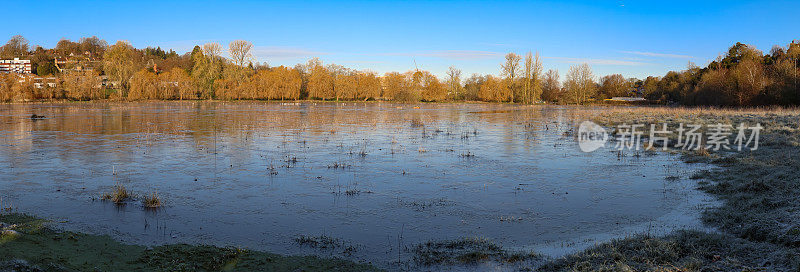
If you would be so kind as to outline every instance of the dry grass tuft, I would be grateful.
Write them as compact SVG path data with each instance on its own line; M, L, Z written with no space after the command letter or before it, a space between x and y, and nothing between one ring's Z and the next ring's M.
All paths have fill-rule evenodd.
M696 150L695 153L697 155L705 157L710 157L711 155L711 153L705 148L700 148Z
M122 204L128 199L132 197L132 195L123 185L118 183L113 188L111 192L107 192L102 195L100 199L111 201L117 204Z
M418 263L426 266L437 265L475 264L487 261L493 261L505 263L512 263L524 261L541 259L542 257L532 252L510 252L484 238L462 238L457 240L435 241L419 244L412 248L414 255L414 260Z
M163 205L161 200L160 199L160 198L156 192L154 192L149 195L145 195L142 200L142 203L145 208L150 209L155 209L159 208Z
M5 200L1 197L0 198L0 213L8 212L12 212L14 209L13 203L11 201Z

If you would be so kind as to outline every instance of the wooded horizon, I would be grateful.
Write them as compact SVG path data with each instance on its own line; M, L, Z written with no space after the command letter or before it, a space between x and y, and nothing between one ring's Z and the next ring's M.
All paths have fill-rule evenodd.
M55 79L23 77L8 73L0 75L0 102L51 99L88 100L104 99L127 100L173 100L196 99L241 100L287 100L312 99L341 101L384 100L407 102L471 101L506 102L529 104L541 103L582 104L614 97L634 96L665 104L729 106L800 105L800 41L793 41L785 47L775 46L766 54L752 46L737 42L722 55L702 69L690 62L685 70L668 72L665 76L649 76L643 79L627 78L618 73L597 78L587 63L572 65L561 82L558 69L544 69L538 53L529 52L523 56L509 52L499 68L500 76L475 74L465 77L457 67L451 66L444 79L440 79L428 71L412 69L406 72L388 72L383 75L367 70L356 70L334 64L324 64L319 58L311 58L304 64L272 67L254 62L252 43L240 39L228 44L228 57L223 56L223 47L217 43L197 44L192 51L181 55L172 50L166 52L159 47L135 48L123 40L111 45L98 37L85 37L76 42L63 39L54 48L30 47L23 36L13 36L0 50L2 59L20 58L32 61L32 73L42 77L55 77Z

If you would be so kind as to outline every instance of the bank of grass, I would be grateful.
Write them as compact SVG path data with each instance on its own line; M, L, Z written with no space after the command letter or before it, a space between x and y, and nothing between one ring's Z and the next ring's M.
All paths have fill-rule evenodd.
M594 120L609 127L624 123L653 124L668 123L672 125L683 122L689 124L738 124L743 122L752 125L759 122L763 127L758 150L738 152L711 152L705 155L694 152L683 152L682 157L686 162L707 162L720 167L695 174L692 178L698 181L698 189L717 197L722 205L704 210L702 220L707 224L718 229L720 233L707 233L695 231L679 231L663 237L638 236L602 244L582 252L549 262L539 269L547 271L800 271L800 201L797 197L800 193L800 111L793 109L746 109L742 110L689 108L606 108L590 114Z
M781 108L753 109L727 109L648 107L603 107L599 109L582 109L583 119L589 119L612 129L621 124L656 124L667 123L672 126L678 123L708 125L719 123L737 125L742 122L750 126L759 123L765 128L761 131L759 148L754 151L731 152L719 151L702 152L692 151L678 151L683 160L690 163L709 163L719 167L697 173L691 177L698 182L697 188L719 199L722 205L704 210L701 220L720 231L711 233L691 230L680 230L664 236L639 235L627 238L613 240L561 258L545 260L523 268L523 270L548 271L800 271L800 201L797 197L800 193L800 110ZM439 263L454 263L461 259L458 254L430 254L423 250L417 257L426 260L432 259ZM671 141L676 140L676 135L671 135Z
M0 220L16 232L13 236L4 234L0 241L0 271L379 271L375 267L339 259L327 259L311 256L288 256L228 247L200 246L181 244L150 247L123 244L107 236L98 236L65 231L59 231L49 227L47 221L21 214L1 214Z
M416 245L412 250L414 254L414 259L416 263L427 266L438 265L453 265L472 264L489 261L500 263L515 263L529 261L537 261L542 259L542 256L531 252L514 252L506 250L503 247L483 238L463 238L458 240L436 241L432 241Z
M660 237L653 237L642 235L612 241L593 247L582 252L549 262L540 267L539 271L788 271L793 270L796 265L796 252L784 249L779 246L768 243L759 243L722 234L713 234L696 231L677 231L669 235Z

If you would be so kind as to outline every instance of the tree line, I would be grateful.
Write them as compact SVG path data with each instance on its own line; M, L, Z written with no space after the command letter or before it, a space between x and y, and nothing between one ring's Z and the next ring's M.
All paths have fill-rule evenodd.
M252 43L238 39L228 44L227 56L223 56L223 46L217 43L198 45L184 55L154 47L138 49L123 40L111 45L96 37L85 37L76 42L61 39L52 50L37 46L33 50L22 36L13 36L0 50L0 57L30 59L36 74L45 78L45 83L36 88L33 80L22 81L10 74L0 75L0 101L48 99L92 100L96 99L151 100L215 99L228 100L287 100L310 99L338 101L343 100L389 100L406 102L429 101L484 101L491 102L584 104L621 96L641 96L653 101L691 105L742 106L757 105L800 105L800 43L795 41L785 48L776 46L766 55L752 46L738 43L703 69L690 63L686 71L670 71L663 77L650 76L643 80L626 78L618 73L597 78L588 64L571 65L562 82L558 70L544 70L538 53L529 52L523 56L513 53L506 54L498 75L473 74L465 78L459 69L451 66L442 80L428 71L388 72L382 76L374 72L354 70L335 64L325 64L317 57L291 67L281 66L273 67L255 62ZM89 69L65 69L54 64L56 59L69 59L72 66Z
M661 78L649 77L642 82L645 96L651 99L690 105L741 106L776 105L800 105L800 41L794 41L785 47L775 46L766 54L752 46L740 43L734 45L725 53L703 68L690 63L685 71L671 71Z

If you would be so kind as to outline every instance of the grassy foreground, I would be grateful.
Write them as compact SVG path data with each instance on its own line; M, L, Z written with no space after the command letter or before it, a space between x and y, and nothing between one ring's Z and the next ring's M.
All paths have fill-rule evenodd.
M286 256L242 249L187 245L183 244L159 246L150 248L136 245L126 245L109 237L54 230L48 227L45 220L21 214L0 214L0 222L4 223L5 230L0 238L0 271L379 271L374 267L339 259L325 259L312 256Z
M682 152L683 161L710 163L720 167L698 173L690 178L698 180L698 188L722 201L720 206L708 209L702 213L702 220L708 225L718 229L720 233L707 233L695 231L679 231L664 237L639 236L605 243L582 252L549 262L539 269L546 271L800 271L800 159L800 111L783 109L729 110L666 108L610 108L595 116L595 121L612 128L621 123L656 124L714 124L719 123L737 125L742 122L752 125L759 122L763 127L758 150L738 152Z

